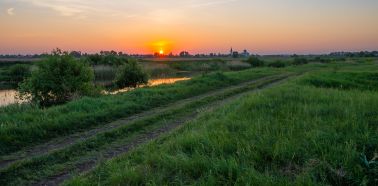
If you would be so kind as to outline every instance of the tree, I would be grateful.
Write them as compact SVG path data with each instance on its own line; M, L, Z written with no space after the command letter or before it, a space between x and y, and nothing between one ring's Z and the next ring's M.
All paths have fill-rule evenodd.
M274 62L269 64L268 66L271 67L278 68L282 68L286 67L286 64L283 62L279 60L278 60Z
M185 51L181 51L183 52L180 52L179 56L182 57L189 57L190 56L189 52Z
M66 52L62 52L61 50L57 49L50 55L40 63L38 63L38 68L32 72L31 77L27 79L22 83L20 85L19 90L22 99L29 99L33 102L43 106L48 106L65 103L75 98L93 93L94 87L93 83L94 77L93 70L88 65L77 60Z
M17 85L30 75L30 70L29 66L25 65L17 64L12 66L11 66L9 70L9 74L8 74L10 78L10 82L13 84Z
M247 63L251 64L252 67L260 67L264 66L264 64L265 62L259 58L255 56L252 56L247 59Z
M70 55L74 57L79 58L83 55L82 54L80 51L72 51L71 50Z
M116 76L114 81L116 85L118 88L133 87L135 88L139 85L148 83L148 75L142 69L138 64L137 62L133 60L129 60L128 62L119 67L118 72L117 70Z
M308 60L306 58L302 57L299 57L298 56L294 57L294 59L293 64L296 65L303 65L308 63Z

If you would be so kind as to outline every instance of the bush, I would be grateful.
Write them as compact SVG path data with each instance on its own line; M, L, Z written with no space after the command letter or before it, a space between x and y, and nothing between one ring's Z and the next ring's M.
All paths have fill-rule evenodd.
M293 65L301 65L308 64L308 60L306 58L300 57L295 57L293 63Z
M33 102L43 106L48 106L65 103L77 97L92 94L94 89L93 83L94 75L93 71L87 64L80 62L66 52L57 51L55 51L39 64L37 70L33 71L30 78L26 79L23 83L21 83L19 88L20 94L22 99L29 99Z
M118 88L133 87L135 88L139 85L148 83L148 77L147 73L144 72L141 67L137 62L133 60L129 60L127 63L119 67L118 72L117 70L116 76L114 82Z
M113 51L114 52L103 52L100 54L87 55L86 59L90 64L95 65L113 65L118 66L126 63L127 62L127 58L125 56L117 54L117 53Z
M282 68L286 67L286 64L283 62L279 60L278 60L274 62L269 64L268 66L271 67L278 68Z
M251 64L252 67L260 67L264 66L265 62L259 58L255 56L252 56L247 59L247 63Z
M313 60L316 62L325 63L330 63L333 61L329 58L323 57L317 57Z
M16 65L11 66L9 70L9 74L10 80L11 83L17 85L25 79L30 76L30 70L29 66L20 64L16 64Z

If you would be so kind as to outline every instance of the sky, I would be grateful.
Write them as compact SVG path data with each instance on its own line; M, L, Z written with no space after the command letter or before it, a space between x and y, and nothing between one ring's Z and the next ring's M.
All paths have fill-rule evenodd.
M378 50L378 0L110 0L0 0L0 54L28 54L48 52L57 47L69 51L75 50L91 53L98 52L102 50L114 50L129 53L142 53L146 54L160 51L178 53L184 50L193 53L227 53L232 46L236 50L247 50L253 53L262 54L293 54L326 53L336 51L347 51Z

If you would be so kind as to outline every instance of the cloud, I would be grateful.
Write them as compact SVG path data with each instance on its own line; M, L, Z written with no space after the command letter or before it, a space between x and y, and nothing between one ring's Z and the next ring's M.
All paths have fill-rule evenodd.
M174 22L182 18L180 15L184 14L186 10L190 10L192 8L201 8L221 5L222 4L231 3L239 0L189 0L185 1L167 0L156 0L151 2L150 0L141 0L137 1L133 0L115 0L111 1L101 0L14 0L37 7L49 9L65 17L71 17L80 19L116 17L118 19L132 19L143 18L155 21L161 23L167 23Z
M7 14L11 16L15 14L14 11L16 9L12 8L8 8L10 9L7 9Z
M23 0L30 3L36 6L45 8L49 8L59 13L63 16L73 16L84 12L84 11L89 8L75 4L71 5L67 2L66 3L62 1L56 0L52 0L48 1L44 0Z
M239 1L237 0L217 0L215 1L203 2L199 3L195 3L191 5L192 8L196 8L205 7L218 5L223 4L234 2Z
M69 17L73 17L81 19L84 19L92 17L99 17L97 16L106 17L112 17L116 16L122 18L131 18L136 17L136 14L128 11L124 9L122 5L130 1L121 1L121 6L115 2L108 1L102 0L19 0L19 1L30 4L37 7L46 8L52 10L56 12L62 16Z

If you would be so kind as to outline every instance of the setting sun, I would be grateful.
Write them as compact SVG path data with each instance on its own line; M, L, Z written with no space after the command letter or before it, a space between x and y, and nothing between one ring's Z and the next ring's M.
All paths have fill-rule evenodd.
M150 52L156 53L160 55L168 54L174 50L173 42L167 39L163 39L159 40L154 40L156 41L146 43L146 47L147 51L152 51Z

